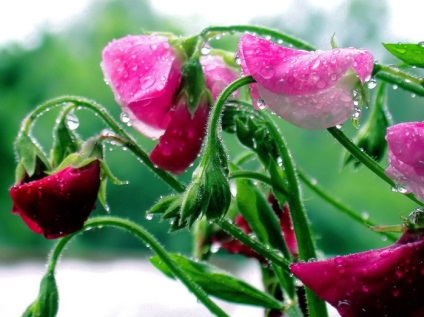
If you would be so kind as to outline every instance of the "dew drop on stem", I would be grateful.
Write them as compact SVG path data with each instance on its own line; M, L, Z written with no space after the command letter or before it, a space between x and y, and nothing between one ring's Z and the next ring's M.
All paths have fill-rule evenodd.
M79 121L78 117L73 114L68 114L65 121L67 126L70 130L75 130L77 129L79 125Z

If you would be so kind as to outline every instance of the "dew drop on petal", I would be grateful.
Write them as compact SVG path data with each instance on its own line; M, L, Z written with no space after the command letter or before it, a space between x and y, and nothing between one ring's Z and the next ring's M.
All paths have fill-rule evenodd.
M257 102L257 105L260 110L263 110L267 107L266 104L263 99L259 98Z
M149 77L144 77L140 79L141 89L147 89L151 87L152 87L156 80L155 79L155 78L148 76Z
M271 78L274 74L275 72L273 67L269 66L265 66L260 70L260 74L263 78L267 79Z

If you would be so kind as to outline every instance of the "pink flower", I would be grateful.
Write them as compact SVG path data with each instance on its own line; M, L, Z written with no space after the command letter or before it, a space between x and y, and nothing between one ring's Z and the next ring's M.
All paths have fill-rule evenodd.
M24 177L24 179L10 189L10 194L13 201L12 212L21 216L23 221L27 224L30 229L36 233L42 234L49 239L65 236L81 229L84 223L94 208L100 185L100 162L96 160L83 167L79 168L67 167L58 172L51 175L39 174L32 178Z
M251 75L258 83L252 85L252 97L257 103L259 96L271 110L284 119L300 127L308 129L321 129L331 127L342 123L350 117L355 111L354 102L352 94L359 77L362 84L370 78L373 67L373 57L368 51L352 48L339 48L328 51L319 51L311 52L283 47L267 40L247 34L240 38L238 53L244 75Z
M112 41L103 50L101 66L107 83L109 83L114 93L117 102L121 105L122 109L129 117L133 127L146 136L152 138L158 138L163 134L171 119L172 101L179 88L181 81L181 66L182 62L176 51L170 44L167 37L156 35L143 35L129 36Z
M390 166L386 169L386 174L393 179L401 191L414 193L420 200L424 201L424 122L409 122L399 124L392 126L387 129L386 137L389 149L388 158Z
M393 245L385 248L344 256L340 256L322 261L293 263L291 267L292 273L321 298L336 308L342 317L373 317L377 316L396 317L402 316L415 317L424 316L424 303L422 299L424 292L424 230L418 231L408 231Z
M175 50L169 43L166 37L156 35L142 36L130 36L111 42L103 51L102 69L113 90L117 101L128 115L132 124L138 131L151 138L160 138L158 145L154 148L150 156L151 161L160 168L179 174L185 171L196 158L201 148L205 133L210 104L205 96L193 115L189 113L185 94L180 92L182 61ZM222 57L216 56L201 56L200 61L206 81L206 88L210 90L213 101L229 83L237 78L237 74L225 64Z
M171 120L167 127L164 135L160 137L159 143L153 150L150 156L151 161L158 167L172 172L176 174L180 174L185 171L196 158L200 150L205 135L207 120L209 113L210 106L205 97L192 116L189 112L185 98L181 98L171 113ZM224 63L222 57L212 56L201 56L200 61L205 78L207 88L211 93L212 99L215 100L220 93L229 83L237 78L236 73Z

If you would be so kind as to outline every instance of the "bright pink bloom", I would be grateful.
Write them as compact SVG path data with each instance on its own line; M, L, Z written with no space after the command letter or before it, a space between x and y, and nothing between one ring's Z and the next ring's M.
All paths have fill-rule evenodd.
M180 174L185 171L196 158L200 150L205 134L208 115L210 106L205 97L192 116L189 112L184 98L180 98L175 108L171 113L171 120L166 129L165 134L161 136L158 144L151 153L150 158L153 163L160 168L170 171L176 174ZM237 74L223 62L222 56L201 56L200 61L205 78L207 88L211 93L212 99L215 100L220 93L229 83L237 78Z
M67 167L56 173L51 175L37 175L36 179L26 177L19 183L10 189L10 194L13 201L12 212L21 216L30 229L36 233L45 235L48 239L55 238L67 235L81 229L84 223L94 208L100 185L100 162L96 160L83 167L79 168Z
M386 171L387 175L394 180L399 189L414 193L420 200L424 201L424 122L409 122L399 124L392 126L387 129L386 137L389 149L388 158L390 164Z
M101 66L107 83L109 83L114 93L116 100L121 106L123 111L128 115L133 126L140 132L150 138L158 138L163 134L171 119L172 101L179 88L181 81L181 61L176 51L170 44L167 37L156 35L143 35L133 36L132 35L110 42L103 51Z
M374 317L378 316L395 317L403 316L414 317L424 316L424 303L423 299L424 291L424 230L414 232L408 231L393 245L385 248L344 256L340 256L322 261L293 263L290 268L293 274L320 297L336 308L342 317Z
M139 131L150 138L160 138L159 142L150 155L152 162L160 168L179 174L185 171L196 158L200 150L205 133L207 120L210 106L205 96L193 115L189 113L184 93L180 94L181 74L182 61L175 50L169 43L167 38L159 35L141 35L139 36L129 36L110 42L103 52L102 67L106 81L111 85L117 101L122 107L123 111L129 116L131 124ZM216 56L202 56L200 60L206 81L206 86L210 90L213 101L218 95L229 83L237 78L237 74L224 63L222 57Z
M328 51L319 51L311 52L287 48L261 38L246 34L240 38L238 53L244 75L251 75L258 83L252 85L252 96L256 101L260 97L271 110L284 119L298 126L308 129L321 129L331 127L342 123L350 117L355 111L354 102L352 94L358 77L362 84L370 78L373 67L373 57L369 51L352 48L339 48Z

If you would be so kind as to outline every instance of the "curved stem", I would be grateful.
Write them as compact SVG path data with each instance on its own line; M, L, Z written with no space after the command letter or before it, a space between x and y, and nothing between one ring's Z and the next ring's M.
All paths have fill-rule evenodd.
M270 133L277 144L279 150L289 186L290 195L286 198L291 210L291 214L299 252L299 259L305 261L316 258L316 253L311 230L304 206L301 199L300 186L295 166L293 160L284 140L278 128L270 116L270 115L265 112L261 112L266 119L265 121ZM328 315L325 304L314 292L309 289L306 289L306 294L309 310L309 317L324 317Z
M223 33L235 33L233 32L243 33L248 32L263 35L269 36L277 40L281 40L290 44L298 48L311 51L316 49L313 46L295 37L285 33L279 32L279 31L263 27L251 25L233 25L231 26L211 26L206 28L202 31L200 35L205 38L210 38Z
M333 206L347 215L352 219L360 224L365 225L368 227L372 227L377 225L373 221L366 219L360 215L360 213L353 209L345 205L338 200L334 198L315 183L311 181L311 179L306 176L303 172L298 169L298 174L300 179L312 190L319 196ZM397 240L396 236L390 233L386 232L377 232L384 236L393 241Z
M221 93L218 97L213 108L212 107L211 115L209 119L207 132L206 149L207 151L209 146L212 146L212 151L214 150L213 146L215 142L220 136L220 131L218 131L218 127L220 122L222 110L224 106L226 101L231 95L233 93L239 88L254 82L256 81L250 76L246 76L248 77L243 77L236 80L229 84Z
M82 230L86 230L91 228L107 226L118 228L131 233L144 242L168 267L171 271L197 298L201 302L216 316L223 317L228 317L228 315L208 297L207 293L192 280L172 259L160 244L149 232L139 225L128 220L115 217L96 217L88 220L85 224ZM53 273L61 253L67 243L81 231L80 231L63 238L58 242L51 254L50 261L48 267L49 272Z
M368 168L379 177L387 183L394 189L397 185L386 175L383 168L375 161L369 156L365 153L350 140L346 136L341 130L334 127L332 127L327 129L327 130L345 149L351 153L353 157L354 157ZM414 194L405 194L409 199L423 207L424 204L415 198Z
M169 173L154 166L154 165L150 160L148 155L137 143L134 139L107 111L103 106L91 100L85 98L73 96L62 96L48 101L37 107L24 119L21 126L20 133L28 133L35 119L43 113L55 107L61 106L65 106L70 104L74 104L78 107L84 107L94 112L110 127L115 134L122 138L126 142L122 144L133 152L149 169L157 175L171 187L176 191L180 193L184 192L185 186L181 183Z
M266 184L272 187L275 185L270 178L260 173L251 171L241 170L240 171L236 171L230 172L229 177L231 179L243 178L248 179L256 180ZM281 186L278 187L273 189L282 192L280 193L286 197L287 197L291 195L289 191Z

